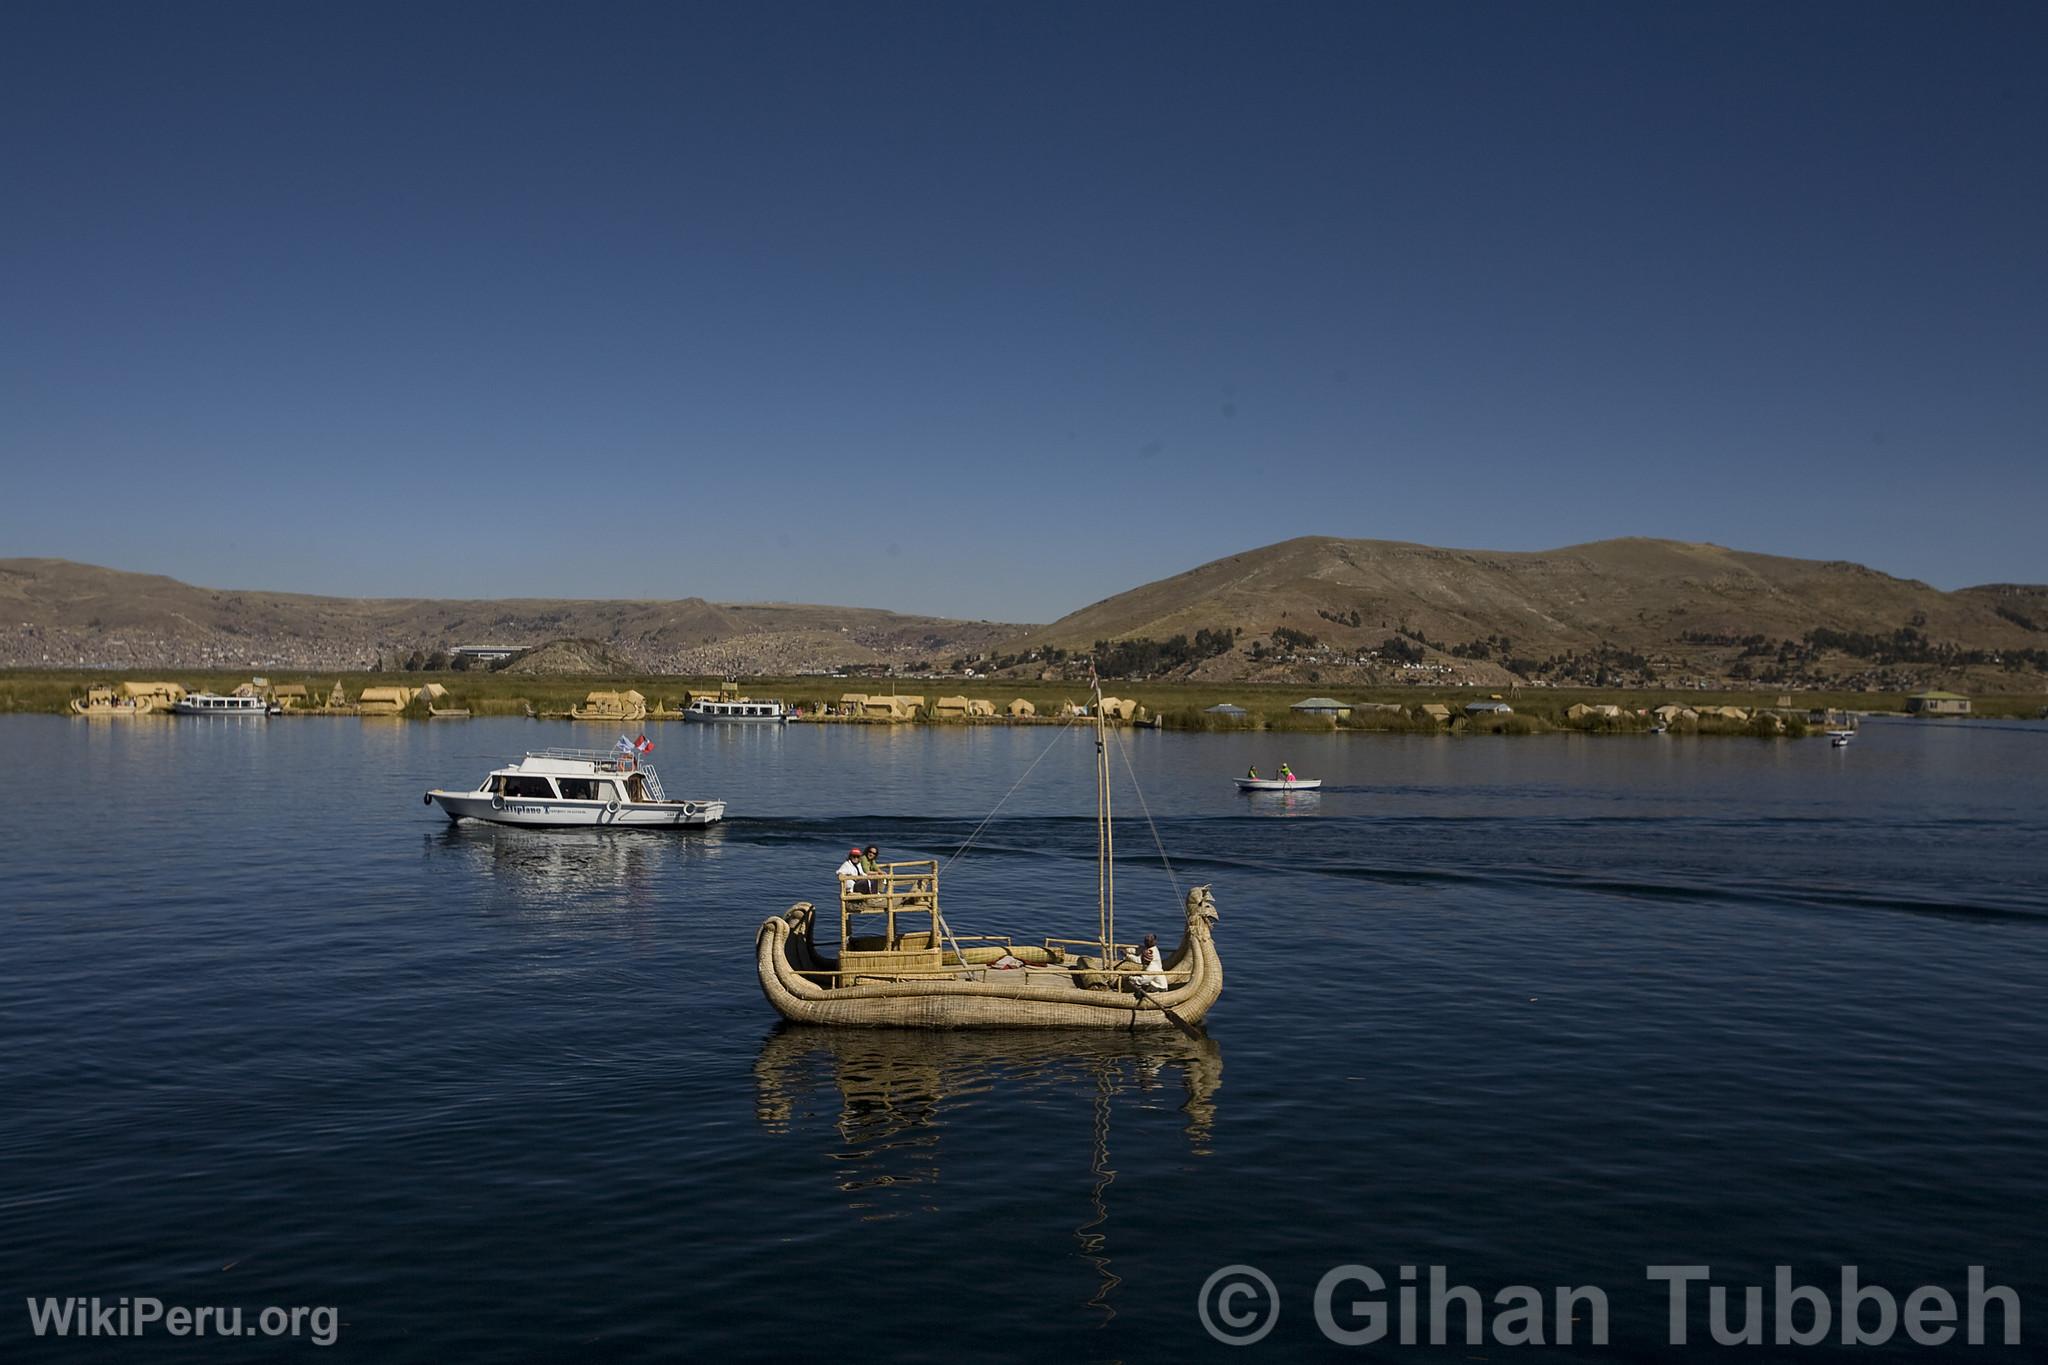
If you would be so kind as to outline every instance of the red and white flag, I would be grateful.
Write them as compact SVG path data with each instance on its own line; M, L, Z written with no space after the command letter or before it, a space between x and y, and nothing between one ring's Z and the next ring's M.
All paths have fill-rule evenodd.
M652 752L655 747L654 743L642 732L634 742L634 748L640 753L644 754Z

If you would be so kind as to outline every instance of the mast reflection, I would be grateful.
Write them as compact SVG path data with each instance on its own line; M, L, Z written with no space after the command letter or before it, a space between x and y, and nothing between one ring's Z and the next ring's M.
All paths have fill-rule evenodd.
M1212 1038L1085 1031L938 1032L812 1028L783 1024L767 1036L755 1063L757 1119L770 1134L798 1134L810 1119L830 1122L838 1143L828 1148L833 1184L853 1217L872 1219L938 1211L946 1129L953 1128L957 1145L970 1112L998 1093L1032 1105L1069 1096L1090 1106L1091 1136L1085 1216L1074 1230L1078 1256L1092 1266L1095 1284L1084 1302L1105 1323L1116 1315L1110 1299L1120 1281L1110 1264L1110 1192L1118 1175L1111 1159L1111 1122L1120 1100L1156 1108L1160 1092L1179 1082L1181 1129L1192 1156L1209 1155L1222 1069L1221 1046Z

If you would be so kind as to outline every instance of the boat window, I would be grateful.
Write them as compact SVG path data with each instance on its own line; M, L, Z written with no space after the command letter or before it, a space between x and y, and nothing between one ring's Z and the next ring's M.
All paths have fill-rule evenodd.
M580 778L561 778L559 783L563 799L574 800L598 800L597 785L595 780Z
M620 784L615 781L605 781L597 784L600 799L613 800L623 799Z
M549 799L554 797L555 793L547 777L529 775L510 775L505 778L505 796L526 799Z

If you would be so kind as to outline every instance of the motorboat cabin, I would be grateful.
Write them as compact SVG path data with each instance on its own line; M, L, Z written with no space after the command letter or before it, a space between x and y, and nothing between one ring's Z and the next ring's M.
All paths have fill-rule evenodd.
M697 722L736 722L781 723L790 719L788 708L780 700L726 699L700 698L690 702L684 712L685 720Z
M270 713L270 704L261 696L226 695L199 692L188 695L174 703L171 709L178 715L247 715L264 716Z

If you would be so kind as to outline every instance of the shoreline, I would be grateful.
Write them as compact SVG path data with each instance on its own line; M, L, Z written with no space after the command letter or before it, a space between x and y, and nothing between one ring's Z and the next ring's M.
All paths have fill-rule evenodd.
M1129 707L1113 724L1202 733L1648 734L1666 707L1669 732L1793 737L1853 726L1865 716L1905 716L1906 693L1744 690L1432 687L1332 688L1315 684L1221 684L1114 680L1103 685ZM681 723L681 707L690 693L717 695L720 680L662 676L549 676L482 672L306 674L270 674L259 691L285 693L284 717L426 720L520 716L616 728ZM745 679L739 690L754 697L778 699L804 712L793 724L984 726L1063 724L1089 695L1081 682L937 678L896 679L892 680L809 676ZM246 670L0 670L0 713L63 714L91 688L159 681L190 691L230 692L253 681ZM2048 714L2048 693L1975 694L1969 714L1916 717L1931 720L2038 719ZM561 714L592 699L592 693L612 693L625 706L612 714L578 719ZM1292 707L1328 691L1344 714L1303 714ZM372 707L359 708L356 701L372 688L380 693ZM1473 705L1508 708L1495 715L1467 713ZM1209 709L1228 702L1243 713L1217 715ZM324 705L338 686L346 705Z

